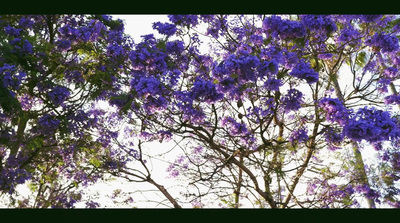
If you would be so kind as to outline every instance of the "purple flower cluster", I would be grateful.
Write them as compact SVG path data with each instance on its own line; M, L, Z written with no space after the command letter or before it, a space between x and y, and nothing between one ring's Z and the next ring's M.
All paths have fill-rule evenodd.
M273 114L273 113L275 106L275 102L273 98L262 98L264 99L260 99L260 106L249 107L248 106L247 111L248 112L246 116L257 121L255 122L260 122L260 119L266 118L268 115Z
M92 201L88 201L85 203L86 207L84 207L90 209L94 209L101 206L100 205L98 202L96 202Z
M62 104L63 104L64 101L69 97L70 93L68 89L68 88L61 86L56 86L53 90L48 93L49 100L55 105L58 106Z
M225 93L229 92L230 91L235 88L236 81L234 81L236 80L230 77L227 77L225 78L220 81L219 82L217 87L218 91Z
M399 73L397 68L393 67L389 67L387 68L383 71L383 75L389 78L393 78L397 77Z
M48 114L44 114L40 119L39 117L38 123L41 128L43 133L51 133L58 129L58 128L60 124L60 120L55 117L52 115Z
M190 92L175 92L175 96L177 100L176 106L179 111L183 113L183 120L185 121L189 121L193 123L203 123L205 118L205 115L200 107L193 107L193 101L194 99L190 97Z
M298 78L306 80L307 83L310 84L314 83L318 81L319 75L314 69L312 69L309 63L304 63L306 62L302 61L298 63L297 63L290 73L290 75L291 75Z
M370 188L368 185L364 184L362 185L358 185L355 187L355 191L360 193L364 194L365 197L369 199L373 199L374 200L379 198L379 195L377 191Z
M31 18L28 17L30 16L24 16L22 17L21 17L18 23L20 27L28 28L32 28L34 24L34 20L33 22Z
M153 77L143 77L136 83L135 84L136 80L132 80L131 85L133 85L132 88L135 89L139 97L145 97L148 95L157 95L161 94L161 87L160 82L157 78Z
M389 95L391 96L386 96L384 99L384 103L387 104L396 104L396 105L400 104L400 95Z
M230 131L229 134L235 136L243 136L247 134L248 132L248 130L245 124L236 122L236 120L231 117L225 117L221 122L222 126L227 126L229 131Z
M224 31L224 29L223 28L227 26L227 21L226 16L216 17L218 16L212 15L202 15L201 14L200 19L204 21L208 24L207 30L205 34L207 35L211 35L212 37L217 38L222 35L223 35Z
M178 177L180 174L180 170L186 170L189 166L188 162L187 161L187 157L182 155L180 156L178 156L178 157L173 164L170 164L166 171L169 172L170 177Z
M168 54L180 55L184 50L184 42L176 40L177 41L168 42L166 43L166 47L165 49Z
M264 75L272 71L273 73L276 68L277 70L277 63L275 67L267 61L262 64L260 60L257 56L251 55L246 51L241 51L237 54L231 54L223 61L217 65L213 67L213 71L214 75L223 80L230 77L236 79L240 82L255 81L260 74Z
M370 46L379 51L380 50L384 53L388 53L398 51L399 49L399 41L397 37L393 35L387 34L383 32L381 33L377 33L368 40L366 42L367 45Z
M293 131L289 138L289 142L293 143L297 142L299 143L306 142L308 140L308 136L307 131L305 128L300 128L300 129Z
M381 78L377 81L376 86L377 84L377 89L379 93L384 93L388 92L388 90L387 86L391 83L391 79L387 78Z
M156 72L163 73L167 67L167 55L159 49L158 50L157 45L158 41L157 41L153 34L142 36L143 41L135 46L135 50L132 50L129 55L130 60L134 69L142 72L146 71L147 72L151 71L152 72Z
M337 146L339 146L340 145L344 138L343 132L336 131L332 128L328 127L323 130L325 130L324 137L325 135L325 139L328 144L328 149L333 151L341 148Z
M126 50L120 43L116 42L113 42L109 43L106 49L107 50L107 54L106 54L108 58L110 58L114 60L116 60L123 57L126 53L127 52Z
M72 197L69 197L68 195L60 193L55 199L54 204L51 205L51 208L55 209L56 208L73 208L77 200Z
M10 88L16 90L18 90L22 82L25 78L26 77L26 73L22 72L17 73L16 67L14 65L10 65L5 63L1 68L0 66L0 83L2 83L4 88Z
M321 31L326 33L324 34L327 34L333 32L337 30L337 27L335 23L330 17L329 15L314 15L308 14L310 15L304 15L300 16L301 18L302 23L309 29L315 31Z
M168 36L171 36L175 34L177 30L176 26L174 24L168 23L155 22L152 27L156 30L161 34Z
M58 29L59 33L61 34L61 38L67 40L74 42L81 42L96 41L98 37L102 37L102 32L106 32L106 27L101 21L92 19L87 24L79 26L77 22L73 19L66 19L66 23Z
M394 139L399 137L400 135L398 124L396 120L390 116L390 112L379 110L373 107L371 108L365 107L359 109L356 114L352 115L348 122L343 129L344 135L353 140L358 141L365 140L372 143L384 141Z
M285 112L296 111L301 108L301 104L303 103L303 96L302 92L301 92L296 89L292 88L293 89L289 89L287 93L284 97L282 101L283 105L284 103L284 108Z
M257 68L258 73L260 78L261 78L267 75L274 75L278 73L278 69L279 65L277 61L278 60L273 59L269 61L266 60L262 61L260 65Z
M186 26L196 26L198 23L198 16L196 15L168 15L169 20L173 23L177 25Z
M222 99L225 96L221 93L218 93L216 89L216 85L211 81L204 80L200 78L196 78L195 82L194 80L193 86L189 93L189 97L195 100L203 101L208 103L212 103Z
M355 27L352 26L350 26L343 29L342 29L340 34L337 38L337 42L341 44L344 44L349 43L355 40L360 37L360 32L353 28ZM358 44L360 41L361 40L357 40Z
M360 20L360 21L368 23L372 23L377 21L378 19L382 18L382 15L376 14L369 14L365 15L360 15L358 16Z
M273 38L290 39L295 38L299 38L303 37L306 33L306 30L304 26L301 22L297 21L288 20L284 20L279 16L273 15L271 16L266 18L263 22L263 29L265 33L266 31L267 37L272 36Z
M9 25L8 25L4 27L4 30L5 34L9 35L13 37L19 37L22 30L21 28L15 28Z
M143 106L146 111L150 114L155 113L153 112L161 110L165 109L168 104L168 102L165 97L157 95L158 96L154 96L151 95L147 96L145 102Z
M25 39L23 40L19 38L14 38L14 39L10 41L10 43L13 47L12 51L10 52L14 53L19 54L17 55L23 56L31 54L33 54L33 47L31 43L27 40Z
M330 121L331 122L337 122L338 124L343 126L347 121L349 116L348 112L346 108L340 100L336 98L332 98L328 97L330 98L322 98L319 102L319 106L323 109L326 114L326 120Z
M0 191L8 191L9 195L13 193L16 185L25 183L28 180L33 176L26 170L20 168L20 166L26 159L26 157L20 155L10 155L7 159L4 166L1 166L0 177ZM0 152L0 159L3 159L3 157Z
M283 84L283 83L280 79L276 79L272 77L273 78L269 78L264 82L264 86L267 90L272 91L279 91L279 89Z
M64 73L65 77L69 82L82 83L86 80L85 79L84 80L83 75L80 71L76 70L71 70L67 69Z
M56 43L57 46L60 51L66 51L70 49L71 47L71 41L65 39L60 39L62 40L58 40Z

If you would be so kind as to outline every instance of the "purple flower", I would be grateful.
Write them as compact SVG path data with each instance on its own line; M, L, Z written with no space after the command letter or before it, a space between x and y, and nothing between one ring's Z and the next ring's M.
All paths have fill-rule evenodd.
M24 40L23 42L22 51L24 54L32 54L33 52L33 48L31 44L28 40Z
M400 104L400 95L389 95L391 96L386 96L384 99L384 103L387 104Z
M317 82L319 77L318 73L313 69L311 67L309 63L304 63L306 62L302 61L298 63L297 63L290 73L290 75L291 75L298 78L306 80L307 83L310 84Z
M387 86L391 83L391 79L387 78L380 78L377 82L377 89L379 93L384 93L388 92L388 90Z
M61 86L56 86L53 90L48 93L48 96L50 100L53 104L57 106L60 105L69 97L70 93L68 89L68 88Z
M159 138L160 142L164 141L164 140L168 141L171 140L172 136L172 133L170 131L166 131L160 130L162 131L158 131Z
M196 15L168 15L169 20L173 23L177 25L186 26L196 26L198 23L198 16Z
M341 32L337 39L338 42L342 44L344 44L354 40L358 38L359 38L360 33L355 29L354 28L352 25L341 30ZM361 40L357 40L358 42Z
M394 67L389 67L385 69L383 73L384 75L385 76L389 78L394 78L398 76L398 69Z
M233 78L229 77L228 77L224 79L220 81L219 80L218 89L218 90L224 93L228 92L229 91L235 87L235 80Z
M273 15L271 16L266 18L263 22L263 28L266 33L267 33L267 37L270 35L275 38L287 39L288 38L299 38L303 37L306 33L306 30L302 23L298 21L284 20L280 18L282 17L274 15Z
M220 17L218 17L214 15L200 15L201 19L207 23L208 25L205 35L210 35L215 38L217 38L222 35L226 31L222 28L227 26L227 21L226 16Z
M39 126L41 126L43 132L48 133L50 133L54 131L58 128L60 124L60 120L55 117L52 115L48 114L44 114L41 118L39 118L38 122Z
M374 14L370 14L368 15L360 15L359 18L361 22L371 23L376 22L376 20L380 19L383 16L381 15Z
M302 23L309 29L315 31L322 31L328 33L330 33L336 31L337 27L334 21L332 20L331 19L329 15L302 15L301 18Z
M309 139L308 138L307 132L305 128L301 128L297 130L292 132L291 136L289 137L289 141L292 143L298 142L299 143L305 142Z
M160 96L154 96L150 95L146 97L145 104L143 105L146 111L147 111L150 113L164 109L167 106L168 102L164 97Z
M107 54L106 54L108 58L116 59L121 57L121 56L125 55L125 51L126 52L124 48L121 44L115 43L109 43L107 47Z
M88 201L84 204L86 204L86 208L90 209L94 209L101 206L100 205L100 204L96 202L92 201Z
M343 140L344 136L342 132L340 134L339 132L334 130L333 128L328 127L326 128L325 129L325 134L324 132L325 139L328 144L328 149L333 151L339 149L341 148L339 147L338 147Z
M168 42L166 43L166 47L165 49L167 53L171 54L180 55L184 50L184 42L180 41L176 40L178 41Z
M171 36L175 34L177 30L176 26L174 24L168 23L155 22L152 27L158 31L159 33L167 36Z
M279 89L283 84L283 82L279 79L272 78L268 78L264 83L264 86L267 90L272 91L279 91Z
M340 100L336 98L324 98L320 100L319 105L325 112L326 114L326 120L330 121L331 122L336 122L341 125L344 125L348 119L349 114L346 108Z
M21 17L18 24L19 24L19 26L27 28L32 28L32 27L34 23L34 21L32 21L32 20L25 17Z
M384 32L380 33L376 33L373 37L366 41L366 44L378 50L379 51L380 50L384 53L388 53L393 52L399 50L399 41L397 37L393 35L387 34Z
M216 67L216 72L222 74L237 74L237 78L241 80L248 81L255 81L256 79L256 71L257 67L262 64L261 63L258 57L251 55L246 51L240 51L237 55L233 54L229 55L229 57L222 63Z
M248 132L248 130L245 124L236 122L232 117L227 117L223 119L222 118L221 124L222 122L222 126L227 126L230 132L229 133L234 136L238 136L240 135L242 136L247 134Z
M209 103L215 102L223 98L223 94L222 93L218 93L216 89L216 85L211 81L207 81L197 77L193 84L193 86L190 92L189 93L189 97L193 99L194 100L198 100L203 101Z
M86 80L83 77L82 73L80 71L74 70L70 71L72 70L67 69L64 73L66 79L70 82L82 83Z
M361 192L362 193L369 199L375 199L379 197L379 195L375 190L371 189L368 185L364 184L362 185L357 185L355 189L357 192Z
M21 33L22 29L18 29L10 26L11 25L7 25L4 29L4 30L6 34L14 37L19 37L20 35L20 31Z
M385 111L379 110L373 107L371 108L365 107L359 109L356 114L352 115L347 124L344 126L343 131L346 136L351 139L357 141L365 140L372 143L377 142L385 141L397 138L399 137L399 128L396 120L390 116L390 113Z
M141 77L139 81L134 87L136 91L140 97L150 95L157 95L161 94L161 89L160 82L157 78L153 77Z
M285 112L296 111L301 108L301 104L303 103L303 94L299 91L296 89L289 89L285 97L283 98L282 103L284 104L284 108Z
M56 42L58 49L62 50L60 51L65 51L69 50L71 46L71 42L68 40L63 39L61 40L60 40Z
M253 44L257 46L261 46L263 43L263 37L260 35L254 34L250 36L250 40Z
M2 67L0 67L0 79L1 77L0 84L1 82L3 83L3 87L18 90L22 82L25 78L26 77L26 73L25 72L21 72L17 73L16 67L14 65L10 65L6 63L2 65L4 66Z
M272 61L262 61L260 65L258 66L257 70L259 74L259 77L263 77L269 74L273 74L273 75L278 73L278 69L279 65L277 61L274 59L270 60Z

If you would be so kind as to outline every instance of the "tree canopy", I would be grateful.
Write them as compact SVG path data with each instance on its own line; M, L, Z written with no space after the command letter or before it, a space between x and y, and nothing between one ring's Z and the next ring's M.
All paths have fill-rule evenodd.
M398 82L400 65L400 21L396 15L168 15L169 22L153 22L154 33L144 34L140 42L135 42L125 33L123 21L106 15L1 15L0 21L0 189L2 201L9 207L36 208L73 208L81 201L89 208L102 207L101 203L88 197L88 187L112 176L121 181L144 183L154 186L161 198L156 201L166 207L291 208L373 208L400 207L400 154L399 147L400 131ZM163 172L176 183L174 188L165 186L164 181L154 178L155 172ZM29 185L30 197L20 197L17 185ZM151 164L158 159L171 163L166 170ZM124 205L135 207L135 199L128 195ZM366 150L373 153L372 162L365 158ZM159 154L174 154L169 159Z

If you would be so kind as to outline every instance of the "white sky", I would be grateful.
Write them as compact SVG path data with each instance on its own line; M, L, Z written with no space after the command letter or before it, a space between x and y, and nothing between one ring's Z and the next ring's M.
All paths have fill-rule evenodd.
M158 35L157 31L153 30L152 28L152 24L159 21L162 22L167 22L169 21L167 15L163 15L159 14L155 15L146 15L132 14L130 15L112 15L113 18L117 18L121 19L125 21L125 33L129 34L134 39L135 43L139 42L141 40L140 36L152 33L156 36Z

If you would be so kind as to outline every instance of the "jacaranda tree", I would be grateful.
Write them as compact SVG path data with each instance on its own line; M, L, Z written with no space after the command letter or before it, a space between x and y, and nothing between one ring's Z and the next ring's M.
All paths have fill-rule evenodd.
M29 179L33 192L37 193L35 207L72 207L85 191L83 186L108 174L133 182L151 183L165 199L158 201L173 207L222 207L304 208L399 207L400 153L399 149L400 125L397 115L400 102L397 86L400 66L399 21L395 15L169 15L169 22L155 22L152 28L163 37L157 38L152 34L143 35L141 42L134 43L124 35L121 22L106 16L1 16L1 24L1 145L1 190L13 195L15 186ZM154 152L162 149L152 147L152 141L174 145L171 150L178 154L167 170L150 167ZM152 178L152 174L165 170L176 182L180 193L176 194ZM369 148L375 149L373 163L366 163L362 153ZM94 106L101 101L109 106L106 110ZM100 205L89 201L88 207Z
M108 144L113 133L99 125L107 114L96 103L119 88L115 81L123 74L124 61L123 52L130 50L132 42L124 33L123 23L108 16L66 15L36 15L32 16L2 15L0 19L0 178L0 191L4 202L7 198L10 206L43 208L50 207L73 207L76 202L81 200L83 193L79 186L89 185L102 177L101 170L109 153ZM32 193L29 199L19 200L15 199L17 184L28 183ZM88 207L99 205L93 202L87 202Z

